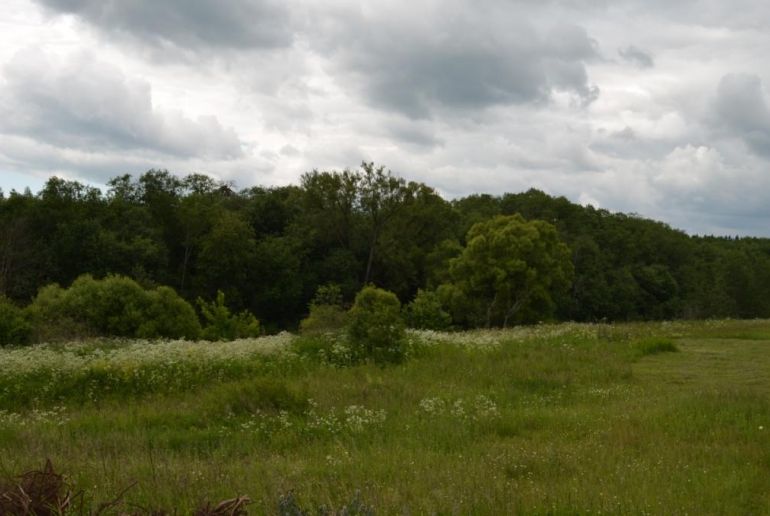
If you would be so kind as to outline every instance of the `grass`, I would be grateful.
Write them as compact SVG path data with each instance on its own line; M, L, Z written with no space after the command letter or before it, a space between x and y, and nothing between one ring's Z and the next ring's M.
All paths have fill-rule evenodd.
M299 354L288 336L279 341L251 341L205 346L130 342L0 351L0 472L9 475L40 467L48 456L73 485L87 492L91 506L112 499L135 480L137 484L124 495L125 503L189 513L204 500L222 500L246 493L254 501L250 513L274 514L300 508L314 514L318 508L417 514L770 514L770 320L616 325L560 325L458 334L413 333L411 358L398 366L348 365Z

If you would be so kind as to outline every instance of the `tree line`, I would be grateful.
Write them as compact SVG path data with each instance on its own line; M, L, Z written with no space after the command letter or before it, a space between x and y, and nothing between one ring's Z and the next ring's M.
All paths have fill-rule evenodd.
M534 190L498 195L476 194L448 201L426 184L408 181L368 162L356 170L307 172L297 185L241 189L199 173L180 178L162 170L151 170L139 176L123 175L109 180L107 191L52 176L40 191L0 193L0 294L21 306L30 303L47 284L70 285L85 273L97 278L113 275L127 276L148 290L167 285L188 301L217 299L220 291L232 312L252 312L267 331L296 328L320 287L333 285L347 305L367 283L394 293L406 305L419 296L421 305L411 307L414 314L434 303L439 318L456 327L498 326L547 320L606 321L725 317L770 317L770 239L690 236L659 222L578 204Z

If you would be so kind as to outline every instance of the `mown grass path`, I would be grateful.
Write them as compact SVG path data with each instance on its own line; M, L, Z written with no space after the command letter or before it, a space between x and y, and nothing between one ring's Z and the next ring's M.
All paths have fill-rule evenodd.
M681 353L671 354L660 354L644 358L634 365L635 376L652 384L664 385L672 387L677 386L684 390L743 391L747 393L770 394L770 337L766 340L755 337L749 338L680 338L676 343Z

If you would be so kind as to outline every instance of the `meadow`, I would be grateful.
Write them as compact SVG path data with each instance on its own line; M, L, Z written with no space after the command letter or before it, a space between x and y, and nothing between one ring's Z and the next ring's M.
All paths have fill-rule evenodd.
M162 509L186 515L203 502L249 495L249 514L770 514L770 321L724 321L623 324L562 324L457 333L410 331L406 360L398 365L352 364L342 340L319 350L291 334L229 342L101 340L0 350L0 475L7 477L42 466L47 457L83 497L86 511L123 493L115 513Z

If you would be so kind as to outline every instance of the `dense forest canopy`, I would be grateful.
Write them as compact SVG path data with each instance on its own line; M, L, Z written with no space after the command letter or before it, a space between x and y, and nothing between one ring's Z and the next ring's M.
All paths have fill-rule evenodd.
M550 249L563 244L570 270L559 265L560 287L548 290L545 301L514 309L517 284L506 287L507 309L499 301L492 307L500 316L454 317L459 326L528 322L551 319L578 321L770 316L770 239L689 236L662 223L578 204L534 190L497 196L478 194L447 201L429 186L399 178L383 168L365 162L359 170L315 171L304 174L299 185L276 187L251 187L236 192L232 186L198 173L179 178L164 170L151 170L135 178L127 174L110 180L106 192L77 182L51 177L39 193L0 194L0 294L22 305L31 301L41 287L54 283L67 287L82 274L128 276L147 288L170 286L187 300L214 299L221 290L232 310L253 312L267 330L295 328L320 285L337 284L348 305L363 286L370 283L395 293L403 304L412 300L418 291L437 292L451 313L451 296L441 296L442 291L462 289L462 276L470 277L479 258L472 255L468 241L482 230L481 222L495 227L494 217L517 214L521 225L538 220L544 236L555 227Z

